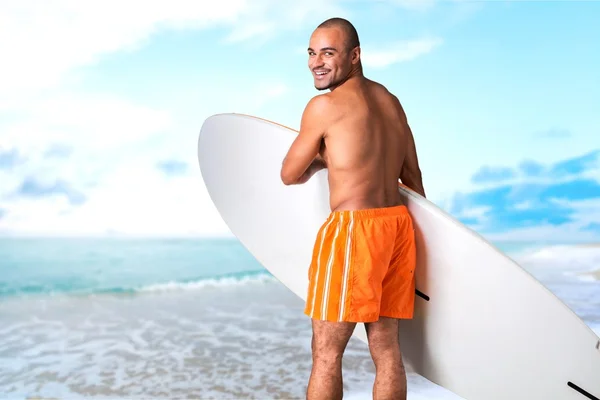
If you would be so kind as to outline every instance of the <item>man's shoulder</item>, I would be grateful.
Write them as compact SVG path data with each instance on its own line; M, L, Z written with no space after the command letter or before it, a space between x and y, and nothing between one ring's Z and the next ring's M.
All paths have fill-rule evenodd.
M373 81L371 81L376 89L378 94L381 98L385 98L386 102L394 107L398 112L403 113L403 107L398 96L391 92L387 87L380 83Z
M313 118L323 118L329 115L330 116L335 109L335 98L329 93L325 93L314 96L310 99L306 105L304 113L306 117Z
M372 80L368 82L375 90L376 95L380 98L384 100L384 104L390 105L398 114L401 119L405 120L406 118L403 106L398 96L391 92L387 87L380 83Z
M393 93L383 84L382 83L371 80L370 79L370 84L377 90L379 95L385 96L392 100L394 102L399 104L399 100L397 96Z
M306 108L310 108L315 110L319 110L324 108L331 107L335 105L335 96L332 95L332 93L324 93L313 96L308 102Z

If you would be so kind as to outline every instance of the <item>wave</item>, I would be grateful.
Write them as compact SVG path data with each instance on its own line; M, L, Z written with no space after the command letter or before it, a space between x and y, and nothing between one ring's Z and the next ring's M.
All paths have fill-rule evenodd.
M558 272L570 277L573 277L581 281L594 282L600 281L600 246L594 245L557 245L544 247L520 254L513 258L527 269L531 268L539 271L554 272Z
M116 265L104 260L89 264L87 260L77 258L73 261L63 265L53 261L48 264L6 266L5 270L0 269L0 298L65 295L78 296L102 294L107 295L124 295L131 294L221 289L234 286L256 284L276 280L267 270L256 265L250 264L243 258L239 259L233 254L234 259L225 261L217 258L214 263L205 263L199 276L195 269L199 267L196 263L183 260L181 264L172 265L170 257L163 256L155 262L143 264L143 267L134 267L133 261ZM600 246L564 245L545 246L521 245L504 249L512 258L539 278L547 279L551 282L576 280L585 285L592 285L600 283ZM240 271L240 266L245 266L244 270ZM235 268L237 272L228 272Z
M246 271L237 273L225 274L219 276L190 279L175 280L141 285L126 285L106 287L96 287L74 288L64 284L46 285L28 285L20 287L0 287L0 297L28 297L44 295L48 295L52 296L59 295L79 296L96 295L111 295L146 293L200 290L211 288L221 288L247 285L251 284L264 283L276 281L276 278L266 270L258 271Z
M170 291L193 290L197 290L211 287L218 288L222 287L241 286L249 284L271 282L277 280L271 274L261 271L260 272L239 274L232 276L227 276L215 278L196 280L185 282L171 281L171 282L148 285L136 289L136 292L161 292Z
M575 277L582 281L589 282L600 282L600 269L595 270L587 271L586 271L573 274Z

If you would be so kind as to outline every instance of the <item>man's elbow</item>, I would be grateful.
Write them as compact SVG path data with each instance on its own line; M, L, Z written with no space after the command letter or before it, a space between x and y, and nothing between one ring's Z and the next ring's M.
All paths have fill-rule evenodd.
M297 180L285 167L282 167L280 174L280 178L283 184L287 186L295 184Z
M418 170L412 171L406 171L405 173L401 174L400 179L403 184L424 197L425 197L425 194L422 181L422 176L421 171L417 169Z
M293 185L295 182L296 181L287 176L282 175L281 178L282 183L287 186Z

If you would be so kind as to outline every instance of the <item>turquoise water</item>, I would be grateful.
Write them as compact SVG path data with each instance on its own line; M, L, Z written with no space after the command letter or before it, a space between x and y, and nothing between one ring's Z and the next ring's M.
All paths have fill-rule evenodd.
M189 284L222 279L239 279L268 273L245 249L236 239L126 239L54 238L48 239L18 238L0 239L0 297L58 293L84 294L89 293L121 293L158 288L162 285Z
M218 280L240 280L269 274L236 239L146 239L82 238L2 238L0 242L0 298L46 294L128 293L137 291L158 290L162 287L179 285L183 287ZM527 243L499 243L498 247L509 254L518 253L535 245Z

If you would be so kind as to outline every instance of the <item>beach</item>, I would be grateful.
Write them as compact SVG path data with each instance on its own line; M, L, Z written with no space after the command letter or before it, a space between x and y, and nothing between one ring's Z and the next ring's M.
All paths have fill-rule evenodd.
M142 239L138 240L104 239L9 239L0 241L0 399L49 398L126 398L273 399L300 399L304 397L311 366L310 342L311 336L310 322L302 312L304 303L270 275L234 240L183 239L179 240ZM505 251L519 261L573 309L591 328L600 334L600 282L596 273L600 264L600 248L576 246L524 246L507 246ZM352 337L343 361L344 385L347 399L369 399L375 372L366 344ZM409 399L461 399L448 391L409 372Z

